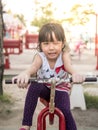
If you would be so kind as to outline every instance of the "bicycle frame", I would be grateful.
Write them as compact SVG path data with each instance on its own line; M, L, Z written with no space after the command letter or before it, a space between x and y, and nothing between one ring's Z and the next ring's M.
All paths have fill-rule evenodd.
M40 112L37 119L37 130L46 130L46 117L49 116L49 123L51 126L54 122L54 115L57 115L59 119L59 130L66 130L66 127L65 118L62 112L57 108L56 109L54 101L55 95L55 91L56 81L54 80L51 81L51 85L50 100L49 105Z
M50 113L49 111L49 107L47 107L43 109L39 114L37 120L37 130L46 130L46 116L50 115L49 116L49 123L53 124L54 119L54 115L57 115L59 118L59 130L66 130L66 127L65 118L62 112L57 108L54 109L54 113Z

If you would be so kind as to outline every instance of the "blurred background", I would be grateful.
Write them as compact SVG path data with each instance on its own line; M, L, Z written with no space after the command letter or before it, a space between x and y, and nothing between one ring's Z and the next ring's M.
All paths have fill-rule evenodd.
M68 0L70 1L64 0L60 1L62 0L55 1L57 0L47 0L47 2L44 0L30 0L26 1L22 0L2 0L3 5L3 9L5 12L3 16L4 18L5 27L6 31L5 38L12 38L17 39L24 35L25 35L26 32L30 33L34 33L34 34L38 33L40 27L44 24L48 22L55 21L59 23L61 23L64 28L67 40L71 47L75 47L75 43L76 45L78 41L80 41L86 44L88 48L94 48L95 44L94 44L96 29L96 16L97 12L96 7L96 0L85 0L79 1L81 0Z

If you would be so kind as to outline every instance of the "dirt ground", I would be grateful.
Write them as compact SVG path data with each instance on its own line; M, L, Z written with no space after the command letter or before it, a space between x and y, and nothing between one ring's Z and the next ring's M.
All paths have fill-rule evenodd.
M11 95L12 103L4 103L0 102L0 130L3 130L2 128L5 127L6 129L3 129L5 130L10 126L16 126L18 130L18 127L20 127L22 119L23 110L25 98L27 90L25 89L20 89L15 85L9 85L5 84L3 85L4 93L8 93L6 94ZM76 122L77 126L79 129L80 130L97 130L98 128L98 110L94 109L90 109L84 110L84 111L79 108L76 108L72 110L73 115ZM94 68L96 64L96 59L91 51L92 50L85 52L80 61L79 60L77 56L72 57L73 63L75 63L74 66L82 72L84 73L87 72L86 74L88 74L88 72L93 73L98 75L98 71L95 71ZM22 66L24 63L23 58L26 55L28 55L29 58L32 54L30 55L26 50L25 54L20 55L20 57L15 56L11 57L13 62L14 63L20 67L20 61L23 62ZM35 112L33 123L33 130L35 130L36 127L37 117L38 114L44 106L39 102L38 101L38 105ZM95 88L91 89L85 88L85 91L89 91L89 93L97 94L98 96L98 83L97 86ZM5 72L7 73L11 73L13 71L9 70ZM30 63L31 59L28 59L27 64L27 65ZM55 123L55 128L57 125L57 123ZM16 60L13 59L17 58L16 59ZM19 66L18 64L19 61ZM14 71L15 73L15 68ZM12 67L14 67L13 65Z

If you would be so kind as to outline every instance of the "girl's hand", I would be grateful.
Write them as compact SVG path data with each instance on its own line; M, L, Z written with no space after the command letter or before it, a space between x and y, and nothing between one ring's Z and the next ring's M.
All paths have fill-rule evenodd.
M85 80L85 76L83 75L79 75L81 74L74 73L73 75L72 73L72 77L73 83L83 83Z
M13 84L16 79L17 86L20 88L27 88L29 79L31 77L26 73L24 72L20 74L19 75L12 78L12 82Z

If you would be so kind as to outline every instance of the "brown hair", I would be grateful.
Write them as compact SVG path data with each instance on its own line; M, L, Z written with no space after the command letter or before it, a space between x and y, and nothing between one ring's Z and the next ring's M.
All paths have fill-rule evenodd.
M64 45L63 51L70 50L66 42L66 39L63 27L59 24L57 23L48 23L44 25L43 25L39 32L39 39L38 37L39 45L39 49L41 52L41 45L40 47L42 41L43 42L53 42L54 40L52 34L53 33L54 33L56 38L58 41L62 41L62 42Z

